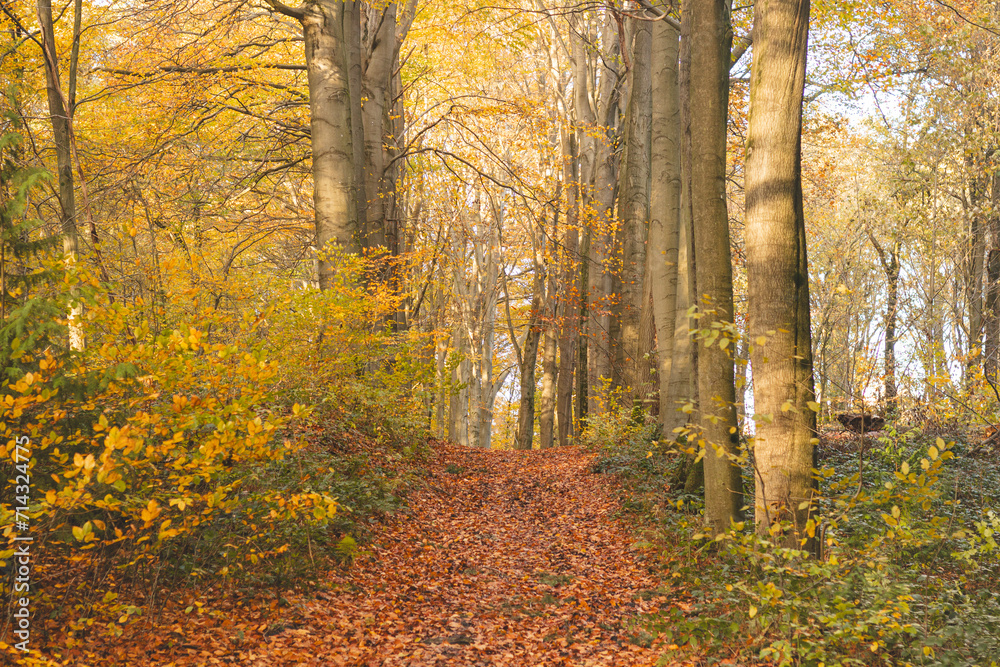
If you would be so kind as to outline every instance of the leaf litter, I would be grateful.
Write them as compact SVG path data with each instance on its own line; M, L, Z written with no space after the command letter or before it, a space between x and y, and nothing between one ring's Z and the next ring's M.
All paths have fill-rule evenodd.
M423 473L424 481L409 493L409 510L386 519L373 543L358 552L352 566L331 571L320 591L307 594L279 593L275 600L208 601L215 613L185 614L194 598L174 600L161 611L158 638L137 647L142 635L128 631L115 646L107 646L104 661L114 656L124 664L163 665L237 664L246 665L444 666L513 665L623 666L656 664L666 648L662 640L646 632L638 621L641 616L680 604L655 574L655 555L638 547L627 525L615 517L619 504L614 498L613 480L590 472L593 456L576 446L537 451L490 451L437 443Z

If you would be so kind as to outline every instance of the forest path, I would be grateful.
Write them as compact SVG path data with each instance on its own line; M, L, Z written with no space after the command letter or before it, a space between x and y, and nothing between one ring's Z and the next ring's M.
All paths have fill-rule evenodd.
M410 510L391 519L356 565L333 579L332 589L311 600L301 600L294 626L244 654L245 664L406 665L509 665L520 667L539 665L653 665L662 652L645 637L646 648L633 643L644 633L631 625L638 614L652 612L669 601L641 558L653 556L632 547L637 538L613 517L617 507L610 481L589 471L593 456L575 447L530 452L488 451L436 444L425 484L409 495Z

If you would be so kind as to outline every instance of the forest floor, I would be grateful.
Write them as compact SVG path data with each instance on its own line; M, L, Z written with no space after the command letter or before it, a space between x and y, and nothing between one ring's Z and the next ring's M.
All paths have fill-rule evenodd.
M638 537L618 517L613 480L591 472L592 455L576 447L529 452L487 451L436 443L420 474L424 479L409 494L409 509L386 520L373 543L362 549L351 567L333 571L317 590L306 595L276 594L269 605L256 600L210 601L202 610L195 597L173 599L161 612L154 638L129 632L103 657L125 664L161 665L228 664L255 665L512 665L630 666L655 664L665 646L636 623L641 615L682 603L656 575L655 556L637 543Z

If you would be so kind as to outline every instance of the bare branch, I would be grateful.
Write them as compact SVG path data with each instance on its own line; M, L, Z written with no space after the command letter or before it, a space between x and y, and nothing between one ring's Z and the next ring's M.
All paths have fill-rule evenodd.
M300 8L294 8L284 4L278 0L264 0L264 2L276 12L295 19L300 20L305 17L305 11Z

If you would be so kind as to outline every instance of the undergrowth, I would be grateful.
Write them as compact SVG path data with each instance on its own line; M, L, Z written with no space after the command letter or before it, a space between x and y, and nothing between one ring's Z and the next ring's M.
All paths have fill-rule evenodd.
M798 549L783 548L752 530L752 505L744 508L749 520L736 524L728 535L713 541L702 534L702 500L678 488L676 472L688 455L680 443L659 439L651 420L617 413L594 426L584 441L599 452L594 471L618 475L624 484L623 510L641 521L664 547L661 561L668 574L689 597L685 604L645 620L650 631L663 634L675 650L663 659L697 656L707 664L717 664L726 658L741 662L815 667L912 665L943 667L995 666L1000 655L1000 564L995 539L1000 520L995 508L1000 486L1000 466L994 458L963 457L970 448L963 440L946 441L914 429L901 433L890 430L880 437L826 434L820 446L817 530L823 546L820 559ZM749 467L743 475L748 499L754 496Z
M53 285L25 298L0 325L9 344L0 369L0 479L17 493L0 497L0 595L9 601L15 593L17 537L32 536L32 646L81 646L89 634L121 635L126 625L154 614L164 598L183 586L256 592L262 586L283 588L315 585L324 569L349 565L372 536L376 521L402 507L409 478L408 461L425 453L426 434L415 387L434 371L414 352L425 344L419 333L394 332L383 323L396 306L393 295L359 285L364 261L344 259L338 284L324 292L282 293L228 310L200 301L198 288L178 278L175 290L161 295L166 307L150 308L111 297L95 280L55 268L75 289ZM79 299L85 316L76 323L55 317L51 339L25 337L18 333L39 313L68 313L67 293ZM19 641L17 622L7 613L0 621L0 656ZM71 350L60 344L71 325L87 340L86 350Z

